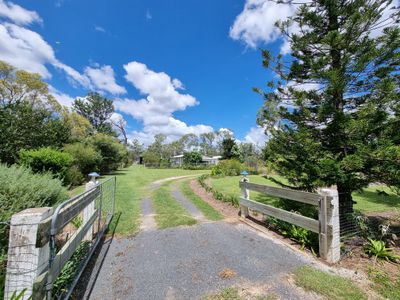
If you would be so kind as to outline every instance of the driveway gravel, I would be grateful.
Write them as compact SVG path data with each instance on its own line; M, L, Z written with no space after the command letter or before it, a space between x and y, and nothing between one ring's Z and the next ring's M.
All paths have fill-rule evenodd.
M287 275L297 267L310 263L309 259L286 247L275 243L266 236L241 223L229 223L221 221L210 223L202 223L196 226L172 228L161 230L143 232L134 237L114 239L111 244L102 266L98 274L92 274L96 279L92 287L87 287L91 294L86 293L85 298L94 299L138 299L142 300L171 299L197 299L209 293L217 291L225 287L236 286L267 286L267 290L271 291L283 299L303 299L305 294L287 282ZM224 278L219 274L225 270L233 270L234 277Z

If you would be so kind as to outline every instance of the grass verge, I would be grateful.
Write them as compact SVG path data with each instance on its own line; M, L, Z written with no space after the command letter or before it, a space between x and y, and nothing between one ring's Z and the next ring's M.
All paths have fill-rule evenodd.
M210 205L193 192L193 191L190 186L190 181L185 180L181 182L180 188L184 195L201 211L208 220L216 221L219 220L223 219L222 215L217 211Z
M146 195L148 185L154 181L171 177L209 173L209 170L194 170L172 169L153 169L138 165L133 165L133 166L117 171L100 179L101 181L106 179L111 176L116 176L117 180L116 199L116 204L115 211L116 215L120 214L117 225L114 219L110 225L111 231L115 230L115 234L120 235L125 235L136 234L140 228L140 205L141 201ZM74 196L84 191L84 186L80 186L70 191L70 196Z
M397 279L391 279L385 270L371 269L368 271L369 279L373 282L372 287L373 289L384 297L388 299L396 300L400 300L400 274ZM400 272L400 267L399 270Z
M391 211L395 208L400 209L400 197L393 193L390 188L382 185L372 185L359 192L354 192L353 197L356 202L354 208L364 213L378 212ZM239 196L241 192L239 186L239 182L242 177L240 176L225 176L227 177L211 178L211 184L213 188L222 193L229 196ZM251 199L263 203L273 205L277 198L268 196L252 191L250 193ZM260 175L249 175L250 182L276 187L280 187L277 183ZM273 176L276 180L283 182L284 184L288 184L287 180L279 176Z
M171 192L169 187L169 183L165 183L159 188L154 191L152 195L153 203L154 208L156 213L155 220L159 228L165 228L174 227L182 225L193 225L197 223L197 221L172 197Z
M294 278L296 285L301 287L308 291L312 291L325 297L332 300L350 300L369 299L351 280L338 276L329 274L325 272L320 271L308 266L304 266L297 269L294 273Z

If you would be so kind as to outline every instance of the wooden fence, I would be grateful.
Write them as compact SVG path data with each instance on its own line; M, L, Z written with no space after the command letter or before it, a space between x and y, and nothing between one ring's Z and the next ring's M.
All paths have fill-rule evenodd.
M94 182L88 182L85 192L62 203L55 209L47 207L27 209L12 216L11 222L5 291L5 299L11 299L13 294L25 290L22 299L41 299L67 298L71 293L91 255L94 251L109 223L114 212L115 192L115 176L102 183ZM87 241L91 245L89 253L82 261L79 270L73 281L67 288L63 295L52 295L53 285L65 265L83 241ZM56 235L77 216L82 216L82 223L63 245L59 250L56 244ZM104 205L106 201L110 202L106 209Z
M319 251L320 257L330 263L334 263L340 260L340 235L339 222L338 199L338 195L336 191L328 189L321 189L319 193L312 193L282 188L279 188L252 183L251 184L246 177L239 183L242 191L242 196L240 200L241 215L244 219L249 216L249 209L293 224L319 234ZM307 217L294 212L287 211L276 207L251 200L249 190L276 197L289 201L294 201L309 204L318 207L318 220Z

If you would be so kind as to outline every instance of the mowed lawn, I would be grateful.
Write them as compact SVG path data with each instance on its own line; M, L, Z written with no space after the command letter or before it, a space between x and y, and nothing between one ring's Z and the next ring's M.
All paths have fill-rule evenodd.
M170 177L190 175L209 173L209 170L194 170L172 169L152 169L137 165L132 166L118 171L111 175L105 176L100 180L104 180L111 176L117 176L116 203L116 207L115 208L116 216L111 226L116 225L115 233L119 234L134 234L139 231L140 221L140 203L142 198L146 196L149 184L158 180ZM84 191L84 187L82 186L76 188L70 192L71 196Z
M354 199L357 203L355 208L365 213L390 211L394 209L400 209L400 197L394 194L388 187L379 185L373 185L360 192L354 192L353 195ZM239 182L243 176L230 176L232 177L212 178L211 183L214 188L223 193L229 195L236 195L240 198L241 192L239 186ZM259 175L250 175L249 178L250 182L278 187L280 186L276 183ZM272 203L277 198L263 196L258 193L251 191L250 194L250 198L257 201L265 203ZM284 178L277 176L273 177L286 184L288 183ZM377 192L379 191L384 191L385 193Z

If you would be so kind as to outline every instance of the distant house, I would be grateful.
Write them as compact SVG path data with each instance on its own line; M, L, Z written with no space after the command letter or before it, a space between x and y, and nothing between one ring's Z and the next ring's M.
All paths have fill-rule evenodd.
M202 156L202 162L206 165L217 165L219 161L222 157L223 156L214 156L210 157L206 156Z
M217 165L222 156L211 156L213 157L206 156L202 156L202 160L201 164L206 165ZM184 155L182 154L178 155L176 155L171 157L170 160L171 166L179 166L177 167L183 166L184 163L183 160Z
M176 155L171 157L170 160L171 166L182 166L183 164L183 157L184 155L182 154L180 155Z

